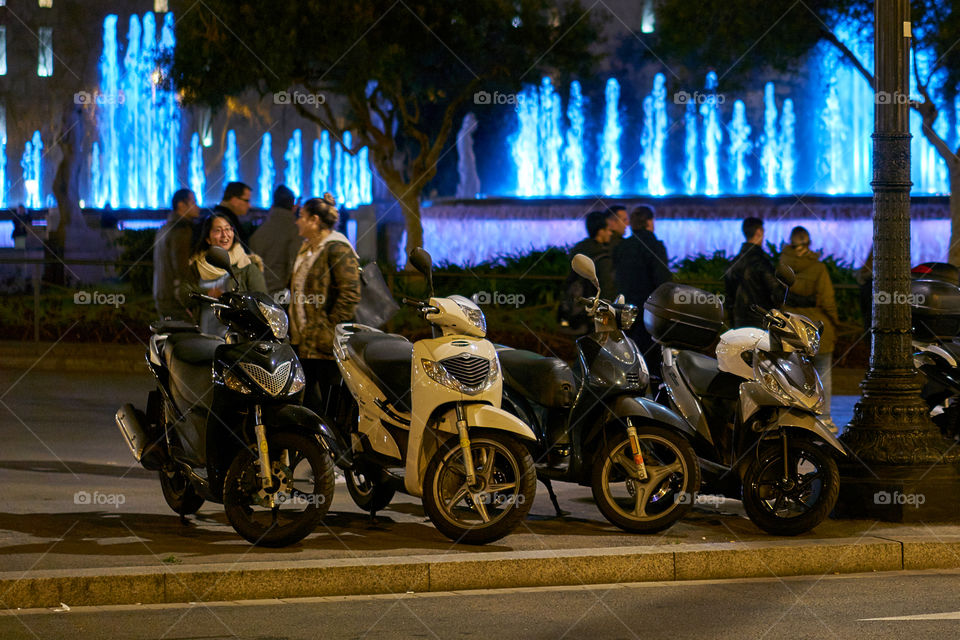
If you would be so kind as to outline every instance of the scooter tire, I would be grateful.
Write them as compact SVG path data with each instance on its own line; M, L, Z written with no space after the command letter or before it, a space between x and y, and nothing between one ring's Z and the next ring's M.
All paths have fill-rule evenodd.
M344 471L346 486L351 497L357 506L367 512L375 512L383 509L389 505L395 495L397 488L395 481L391 478L381 469L348 469Z
M274 484L268 492L261 487L259 458L253 448L239 450L226 473L224 487L224 507L228 520L238 534L253 545L265 547L284 547L298 542L314 531L332 504L334 489L334 463L316 438L290 432L281 432L268 435L268 447ZM285 500L270 508L268 500L270 494L282 494ZM288 452L291 467L283 467L283 452ZM309 465L309 469L298 466L304 461ZM290 509L280 509L288 501ZM299 471L301 478L296 477Z
M701 478L697 458L690 444L681 436L663 428L640 425L636 429L648 475L647 480L640 480L630 477L629 472L634 467L629 439L625 433L617 432L599 452L594 461L591 476L591 489L598 508L608 521L626 531L634 533L655 533L668 528L690 511L700 486ZM613 485L624 484L622 491L615 491ZM659 468L665 468L663 473L658 472Z
M158 472L164 499L169 507L176 513L181 516L194 515L206 501L196 491L183 470L178 469L168 472L162 469Z
M804 485L810 487L807 500L812 499L812 504L802 499L803 488L787 492L777 487L777 480L782 474L783 457L781 444L764 445L757 455L753 455L744 472L742 501L748 517L761 529L770 534L784 536L793 536L809 531L822 522L834 508L839 492L839 472L835 459L826 449L809 438L791 437L788 442L788 455L794 456L796 468L802 459L816 467L816 473L807 475ZM777 506L781 498L788 497L788 493L798 494L794 502L801 502L805 508L801 514L787 517L777 515ZM813 485L819 479L819 486Z
M443 443L428 463L423 490L423 504L425 512L438 530L456 543L483 544L497 540L509 534L528 514L535 497L537 479L533 459L523 444L513 437L498 431L475 430L470 432L471 450L475 466L482 463L483 455L494 458L489 470L484 475L495 485L511 485L508 490L482 492L484 511L489 517L488 502L496 516L489 522L472 522L465 520L470 513L480 514L480 510L470 495L457 496L466 488L464 473L453 470L459 464L463 469L462 452L457 437L452 437ZM453 498L445 500L452 492Z

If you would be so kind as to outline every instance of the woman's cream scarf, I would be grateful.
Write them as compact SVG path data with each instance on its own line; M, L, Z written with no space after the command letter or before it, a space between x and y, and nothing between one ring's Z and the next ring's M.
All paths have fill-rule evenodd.
M216 280L228 274L225 270L215 267L208 262L206 258L206 252L194 257L201 280ZM239 269L243 269L251 263L250 257L248 256L240 242L235 242L234 246L229 252L230 261L231 265Z

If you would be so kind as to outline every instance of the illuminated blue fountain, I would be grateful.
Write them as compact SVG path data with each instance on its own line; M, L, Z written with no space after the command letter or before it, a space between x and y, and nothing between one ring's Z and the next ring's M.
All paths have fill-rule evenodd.
M564 168L566 177L564 195L577 196L587 193L584 183L584 150L583 141L585 120L583 110L583 100L580 83L576 81L571 81L567 112L567 117L569 124L566 135L566 145L564 151Z
M238 153L237 148L235 131L231 129L227 133L226 150L224 156L224 181L228 183L240 181Z
M300 197L302 190L302 133L300 129L296 129L288 143L284 158L286 162L286 166L284 174L285 185L294 193L295 197Z
M313 147L313 161L311 173L311 192L313 196L320 197L331 189L331 177L330 172L331 158L329 132L323 131L320 138L314 140Z
M272 193L274 186L275 173L272 152L272 137L269 131L262 135L259 157L260 167L258 181L258 187L259 203L261 207L267 208L271 205Z
M664 175L665 171L664 160L664 149L667 133L666 93L664 73L657 73L654 78L653 90L643 101L644 114L643 135L641 139L642 152L641 161L646 179L646 193L653 195L665 195Z
M745 103L741 100L735 100L732 119L728 128L730 140L729 155L729 171L734 192L740 194L745 192L747 180L751 173L746 161L747 154L751 152L753 147L750 137L752 128L747 121Z
M684 149L685 159L683 177L684 193L691 195L697 193L698 179L698 151L699 147L698 132L697 110L694 101L687 101L684 117L685 140Z
M788 98L784 100L780 123L778 148L780 152L780 174L783 192L793 194L796 164L796 141L795 126L796 120L793 107L793 100Z
M777 109L773 83L769 82L765 85L764 96L764 124L763 135L761 139L761 162L763 182L762 192L768 195L778 194L777 178L779 169L779 143L777 131Z
M607 82L605 92L605 113L604 126L601 140L600 163L600 174L601 192L605 195L613 195L622 193L621 185L620 152L620 139L622 132L619 115L620 84L616 79L610 78Z
M704 126L704 138L703 142L704 156L704 178L705 182L704 191L705 195L718 195L720 191L719 169L720 161L720 150L723 139L723 133L720 123L719 102L716 94L718 83L717 73L710 71L706 77L706 93L699 107Z
M542 153L547 193L561 193L561 150L563 138L560 132L561 122L561 99L554 89L550 77L544 77L541 83L539 99L540 99L540 111L544 114L540 121L540 137L543 147Z
M198 204L201 204L206 201L205 176L203 154L203 148L200 143L199 134L193 133L191 139L191 146L189 164L189 180L190 188L195 194Z
M35 130L30 141L26 142L21 161L21 165L23 172L23 182L26 195L25 204L26 208L40 208L42 204L41 194L42 190L42 179L41 162L43 145L40 132Z

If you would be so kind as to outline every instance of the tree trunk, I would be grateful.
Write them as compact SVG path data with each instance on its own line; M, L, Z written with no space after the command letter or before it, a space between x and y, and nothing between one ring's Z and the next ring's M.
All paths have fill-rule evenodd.
M949 170L950 188L950 194L949 201L951 225L950 242L948 250L948 262L956 266L960 266L960 162L956 162L956 155L952 160L946 157L947 165Z

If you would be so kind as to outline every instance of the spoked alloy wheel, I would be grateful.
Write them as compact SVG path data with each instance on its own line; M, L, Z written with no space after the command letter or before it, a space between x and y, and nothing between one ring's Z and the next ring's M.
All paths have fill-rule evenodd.
M797 535L816 527L833 509L839 493L839 474L835 460L821 447L808 438L790 437L788 443L788 479L784 481L783 451L780 443L766 445L751 460L744 475L743 502L746 513L755 524L766 532L777 535Z
M700 485L700 474L696 456L688 442L679 435L657 427L638 426L636 431L647 477L641 480L638 466L634 461L630 444L625 433L618 433L601 451L593 466L591 486L594 498L601 512L610 522L627 531L641 533L651 533L665 529L684 516L691 508Z
M268 436L272 485L266 489L261 484L259 459L252 448L238 451L226 475L224 491L224 506L228 519L238 534L251 543L259 546L280 547L292 544L304 538L314 530L328 510L332 501L334 488L334 468L332 460L315 438L293 433L281 433Z
M475 432L470 434L472 455L476 478L474 486L468 486L462 452L457 438L450 438L434 455L427 468L422 501L426 512L439 531L456 542L482 544L496 540L508 534L529 512L535 496L536 476L532 458L523 445L511 436L495 432Z

